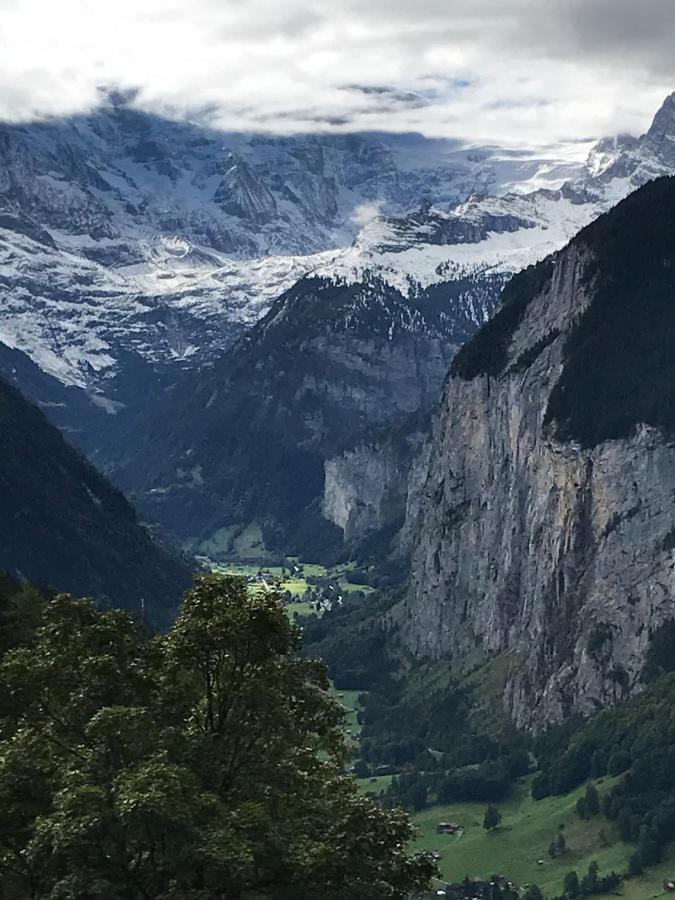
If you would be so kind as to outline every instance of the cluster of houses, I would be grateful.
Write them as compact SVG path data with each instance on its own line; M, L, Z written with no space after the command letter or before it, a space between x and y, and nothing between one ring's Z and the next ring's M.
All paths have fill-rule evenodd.
M273 586L280 580L270 573L262 570L258 572L258 573L246 576L246 580L248 584L262 584L268 586Z
M518 886L503 875L493 875L490 880L472 879L467 878L461 882L449 883L436 890L436 896L450 898L452 900L486 900L495 894L504 896L508 893L514 896L519 893Z

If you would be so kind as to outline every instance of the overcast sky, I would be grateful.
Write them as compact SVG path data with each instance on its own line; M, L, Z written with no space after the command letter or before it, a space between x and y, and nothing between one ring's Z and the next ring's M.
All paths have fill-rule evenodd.
M0 0L0 118L11 120L67 114L91 108L100 100L100 84L139 89L136 103L176 115L203 115L205 109L214 124L226 128L287 132L325 129L415 131L469 141L538 146L626 131L643 132L663 98L675 88L675 0L324 0Z

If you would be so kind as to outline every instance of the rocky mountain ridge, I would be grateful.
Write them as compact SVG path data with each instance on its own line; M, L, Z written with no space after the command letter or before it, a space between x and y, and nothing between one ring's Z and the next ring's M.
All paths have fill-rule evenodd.
M325 513L320 524L360 539L378 523L393 527L393 512L405 506L405 474L411 465L416 425L403 443L372 435L385 417L393 428L411 409L382 402L385 381L413 372L425 395L422 419L442 378L441 367L490 315L509 276L556 249L593 218L655 173L672 170L675 117L669 97L646 136L596 144L586 165L563 166L490 149L481 152L411 136L375 136L279 138L217 134L193 123L174 123L140 112L114 96L102 110L87 117L33 126L3 126L0 234L0 370L33 398L68 435L140 497L143 509L171 526L181 518L167 511L177 484L190 493L190 540L220 521L249 516L236 503L219 509L182 455L195 448L173 435L174 412L166 406L198 384L243 391L241 402L228 398L222 411L238 406L239 429L251 428L244 412L247 401L266 420L279 421L270 405L282 382L277 377L273 335L281 307L289 324L289 346L301 347L295 360L283 362L300 396L327 412L307 414L295 449L287 423L281 430L294 467L308 447L322 446L311 501ZM345 418L334 390L354 395L355 385L344 388L338 352L379 374L356 388L361 404L338 439L332 436ZM129 459L146 454L145 430L156 434L156 416L166 417L161 459L139 467L147 482L129 476ZM384 491L355 471L351 455L357 448L365 471L391 473ZM332 309L303 294L314 278L331 285ZM431 351L402 360L398 347L414 333ZM214 434L223 428L213 404L199 411ZM333 374L315 357L322 340L335 365ZM355 209L366 219L353 242ZM290 394L278 402L290 415L295 401ZM213 392L198 387L196 395L207 404ZM259 320L247 344L236 341ZM194 403L186 403L187 421L195 417ZM244 360L257 367L253 376L245 372Z
M17 371L2 369L51 414L49 379L22 384L20 374L30 361L80 394L74 408L60 407L56 420L90 451L100 450L117 426L100 415L122 410L216 358L267 311L275 299L307 273L361 282L371 273L406 294L449 280L470 280L477 304L509 275L558 248L592 218L646 179L674 167L672 99L665 103L646 137L598 143L585 164L491 148L469 148L413 135L302 136L285 138L220 133L198 122L175 122L135 109L132 98L107 93L95 113L60 121L0 127L0 343L27 356Z

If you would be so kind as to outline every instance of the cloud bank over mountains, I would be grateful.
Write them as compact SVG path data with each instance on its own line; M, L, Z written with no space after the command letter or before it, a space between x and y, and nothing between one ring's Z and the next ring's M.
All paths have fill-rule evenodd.
M647 127L650 113L671 89L675 70L675 7L671 0L511 0L425 0L421 5L401 0L337 0L329 5L312 0L193 0L189 5L172 0L117 0L113 5L81 0L0 0L0 119L18 121L87 111L102 102L101 84L134 91L136 105L178 117L203 118L221 129L281 133L331 131L413 131L475 143L491 143L538 148L570 142L570 154L581 153L574 141L627 130L638 133Z

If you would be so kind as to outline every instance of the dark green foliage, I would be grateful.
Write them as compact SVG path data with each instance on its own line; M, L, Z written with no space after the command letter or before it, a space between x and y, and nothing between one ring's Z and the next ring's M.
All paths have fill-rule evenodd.
M590 634L587 643L587 650L590 655L597 658L605 647L612 639L612 631L611 626L607 623L600 623L595 625Z
M528 773L531 763L527 740L505 727L498 732L479 727L483 716L474 718L472 714L474 701L467 686L443 673L440 685L413 691L406 680L397 676L399 667L395 626L387 623L387 613L396 598L392 595L365 603L347 598L342 606L324 614L321 618L312 616L303 621L306 652L325 658L331 678L338 688L368 691L361 696L360 757L374 773L384 766L404 772L400 779L395 779L387 792L388 799L411 807L410 786L419 780L443 802L454 800L500 801L508 795L513 779Z
M588 805L585 797L581 797L577 800L575 809L578 816L582 819L587 819L589 815Z
M363 727L361 732L362 754L374 764L412 765L419 754L431 746L436 750L452 746L456 751L458 760L465 753L472 754L466 743L466 718L469 706L469 699L465 690L457 685L435 691L424 697L410 697L405 694L405 683L390 678L379 680L372 684L362 714Z
M159 548L137 521L134 511L125 498L76 451L69 445L38 409L27 401L11 386L0 378L0 567L17 572L34 582L93 596L104 603L129 606L140 614L142 597L151 616L157 623L166 624L190 578L190 571L185 562Z
M40 619L45 601L49 598L49 593L38 589L31 585L19 582L0 569L0 661L6 651L16 646L30 643Z
M608 676L621 690L622 695L625 696L628 692L630 681L628 673L623 666L617 664L608 672Z
M603 814L616 821L623 840L637 844L642 866L659 861L664 845L675 838L675 784L671 775L675 769L675 720L671 714L675 703L675 674L671 673L656 679L642 694L597 714L588 721L571 723L538 739L534 749L542 769L533 784L533 797L541 797L551 793L567 793L592 775L626 775L603 800ZM589 812L596 807L597 799L593 791L587 788L584 807Z
M489 805L486 810L484 817L483 824L484 829L491 831L498 827L501 822L502 818L501 814L496 806L492 805Z
M675 337L675 178L663 178L646 185L581 232L573 243L589 248L594 256L588 276L593 294L592 302L565 343L563 372L550 397L545 421L555 422L560 440L573 440L590 447L604 440L628 437L640 422L660 428L668 435L675 435L675 355L672 350Z
M576 808L577 814L580 819L589 819L593 816L597 816L600 811L600 800L597 789L592 783L586 786L586 792L583 797L579 797L577 801Z
M576 871L570 871L565 875L563 885L564 895L572 900L580 895L580 884Z
M543 894L540 888L535 884L530 884L526 890L523 895L523 900L544 900Z
M355 777L360 778L366 778L371 775L371 771L369 765L363 760L359 759L354 762L353 766L353 770Z
M576 811L580 818L587 819L600 813L600 807L598 791L593 784L588 783L584 796L578 798L576 805Z
M622 881L622 876L615 872L602 876L599 873L599 867L597 861L591 861L587 872L580 880L575 872L570 872L565 876L564 885L564 896L568 898L587 897L594 895L604 895L615 891Z
M540 765L540 771L533 781L532 792L533 799L540 799L551 794L560 794L567 793L588 778L590 773L590 757L595 748L590 742L584 739L583 734L576 734L580 723L571 721L547 734L541 735L535 743L535 753Z
M640 851L637 851L632 854L629 860L628 871L628 875L632 877L642 874L644 867Z
M304 641L308 652L325 660L330 676L339 690L370 690L375 682L385 678L395 665L387 652L388 640L392 635L387 633L382 623L382 617L393 602L393 598L379 598L366 602L346 594L341 605L332 608L320 617L313 615L303 619Z
M484 761L476 765L461 767L453 770L440 781L438 788L438 800L445 803L464 800L473 801L497 801L505 799L511 788L511 778L508 768L502 759Z
M650 643L646 656L641 678L648 683L663 674L675 671L675 619L670 619L663 623L651 636Z
M594 785L589 783L587 786L585 794L585 799L588 812L590 816L596 815L600 812L599 795L597 789Z
M420 811L426 807L428 798L428 789L424 779L414 774L409 776L403 776L397 780L397 784L398 790L394 793L399 801L407 808L413 811Z
M502 373L507 361L508 346L524 316L530 302L546 285L552 275L552 260L549 258L533 266L529 267L512 278L504 288L497 313L480 330L456 355L451 366L451 373L465 380L470 380L481 375L496 376Z
M40 604L31 625L0 658L0 663L0 839L0 880L3 896L103 900L222 900L226 898L290 900L320 895L331 900L399 900L426 888L435 868L426 858L405 852L413 829L404 813L384 810L360 795L354 780L341 774L345 753L341 708L327 693L328 682L322 665L297 657L299 635L275 594L248 595L244 579L204 576L186 596L176 623L165 637L146 637L122 611L98 612L90 603L62 595ZM0 588L0 611L4 616L17 596L14 586Z
M511 748L504 758L504 761L507 767L510 779L515 779L526 775L531 771L532 765L530 753L528 749L524 746L516 747Z
M629 751L625 749L619 748L610 754L607 765L607 774L614 776L620 775L628 769L631 764L631 755Z

